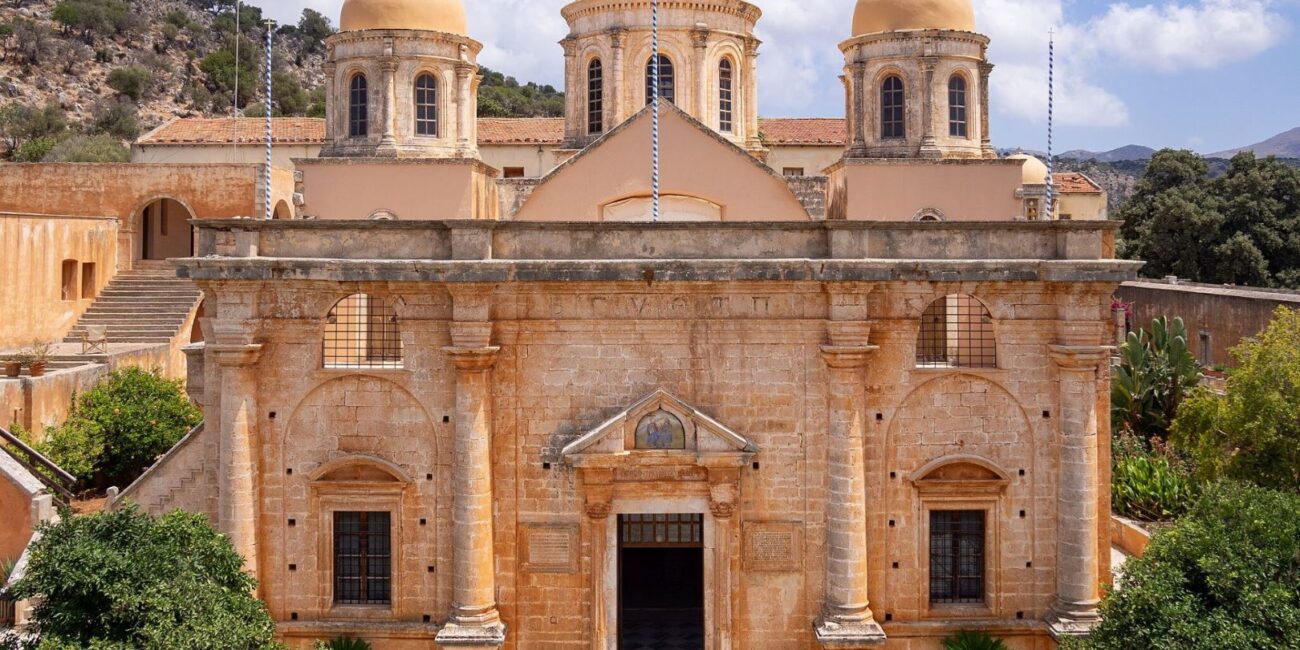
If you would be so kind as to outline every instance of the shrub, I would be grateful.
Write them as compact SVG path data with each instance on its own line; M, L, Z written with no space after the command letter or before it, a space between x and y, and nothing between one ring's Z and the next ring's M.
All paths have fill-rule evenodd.
M1166 457L1138 455L1118 460L1114 465L1112 475L1112 500L1114 509L1124 516L1146 521L1167 520L1181 515L1193 503L1195 496L1195 483Z
M1188 349L1186 328L1181 318L1170 321L1163 317L1153 321L1150 333L1145 330L1131 333L1120 351L1121 363L1115 372L1112 384L1111 401L1112 421L1117 431L1129 430L1146 441L1167 436L1169 426L1185 396L1197 387L1202 378L1199 365Z
M92 133L109 135L120 140L133 140L139 135L140 129L136 108L129 102L107 100L99 103L95 109L91 126Z
M1300 492L1300 312L1279 307L1271 324L1256 338L1247 340L1231 351L1239 366L1228 378L1226 394L1221 396L1207 391L1199 393L1181 406L1173 427L1173 442L1193 456L1198 475L1205 479L1228 478L1253 482L1263 486Z
M73 417L61 426L45 429L43 441L29 445L67 472L80 479L84 479L94 475L105 452L105 442L102 430L96 423Z
M14 162L41 162L50 151L57 147L59 139L53 136L43 136L26 141L14 151L13 156Z
M349 637L337 637L329 641L318 640L313 645L313 650L371 650L372 646L367 642L363 640Z
M86 162L101 163L130 161L130 151L120 140L108 135L77 135L63 141L49 151L43 159L44 162Z
M1300 647L1300 538L1300 496L1241 484L1221 483L1210 487L1189 513L1167 530L1156 534L1143 557L1128 560L1119 589L1108 594L1101 607L1102 621L1086 645L1094 650L1162 650L1287 649Z
M143 98L148 90L153 80L153 74L149 69L141 65L134 64L113 69L107 76L107 84L115 91L137 102Z
M32 546L26 575L13 586L17 599L37 598L30 629L39 639L37 648L98 648L108 650L135 648L170 648L256 650L276 648L274 624L262 603L251 594L256 581L242 570L243 561L226 538L211 528L204 516L178 512L155 519L132 506L120 511L66 518L61 523L41 528L41 537Z
M1008 650L1007 646L1001 641L984 632L961 631L950 637L945 638L942 642L944 650Z

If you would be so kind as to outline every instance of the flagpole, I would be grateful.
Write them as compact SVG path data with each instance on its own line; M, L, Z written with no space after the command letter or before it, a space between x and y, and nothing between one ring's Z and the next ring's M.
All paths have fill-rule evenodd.
M1054 195L1053 131L1054 123L1054 29L1049 29L1048 105L1047 126L1047 165L1046 206L1045 219L1049 221L1053 219Z
M273 127L272 115L273 97L272 75L273 59L273 31L274 21L268 19L265 24L266 29L265 78L265 99L264 103L265 123L265 154L264 181L264 219L269 220L273 219L272 190Z
M652 18L652 81L651 85L652 91L652 221L656 223L660 221L660 119L659 115L660 95L660 67L658 17L659 0L651 0Z

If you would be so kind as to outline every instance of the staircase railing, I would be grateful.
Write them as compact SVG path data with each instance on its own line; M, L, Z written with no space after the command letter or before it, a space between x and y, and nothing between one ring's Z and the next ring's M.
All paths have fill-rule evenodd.
M12 457L50 490L57 504L63 507L69 506L74 497L71 489L76 482L76 478L58 466L53 462L29 446L9 431L0 426L0 441L6 445Z

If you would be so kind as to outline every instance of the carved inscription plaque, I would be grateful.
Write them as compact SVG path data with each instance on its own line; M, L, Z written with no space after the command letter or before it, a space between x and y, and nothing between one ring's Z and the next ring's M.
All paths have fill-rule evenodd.
M525 560L523 570L534 573L576 573L578 568L579 527L575 524L523 524L521 527L524 556Z
M743 554L744 568L749 571L792 572L801 570L803 541L802 536L802 524L787 522L746 522L743 527L744 556Z

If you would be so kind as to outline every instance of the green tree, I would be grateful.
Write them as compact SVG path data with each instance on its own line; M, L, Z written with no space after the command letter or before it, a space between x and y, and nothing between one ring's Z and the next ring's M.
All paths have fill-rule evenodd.
M140 101L147 93L153 80L153 73L147 68L137 64L112 69L107 77L107 83L112 89L136 102Z
M1300 647L1300 516L1300 496L1227 482L1210 487L1190 512L1167 530L1156 534L1143 557L1128 560L1119 589L1108 594L1101 607L1102 622L1084 646L1096 650L1287 650Z
M313 9L308 8L303 11L298 23L296 33L303 43L302 50L307 53L318 53L324 51L324 40L336 31L327 16Z
M9 152L15 152L27 142L34 139L47 138L59 139L68 131L68 123L64 111L55 103L51 102L39 109L25 104L13 103L0 107L0 136Z
M480 71L483 77L478 96L478 115L482 117L561 117L564 112L564 94L549 85L541 85L530 82L522 85L514 78L483 67Z
M55 148L59 142L58 138L51 136L44 136L25 141L14 153L13 158L14 162L41 162L49 152Z
M106 100L100 102L95 109L89 130L94 134L105 134L124 141L134 140L140 134L140 126L136 107L131 102Z
M177 512L155 519L131 506L120 511L64 519L61 523L45 527L32 547L27 573L13 588L18 599L36 599L32 628L37 640L27 646L37 650L92 648L99 650L158 650L182 648L193 650L268 650L279 647L274 640L275 626L264 605L251 594L256 581L242 570L243 561L226 538L212 529L204 516Z
M1239 365L1229 377L1226 394L1220 395L1207 391L1201 392L1183 403L1173 424L1173 443L1193 455L1197 473L1205 479L1224 477L1253 482L1262 486L1300 492L1300 311L1278 308L1268 328L1256 338L1248 339L1231 352Z
M70 137L52 148L41 161L50 163L63 162L88 163L115 163L130 162L130 150L112 135L78 135Z
M1146 329L1131 333L1120 350L1120 364L1115 371L1111 387L1111 419L1116 432L1130 432L1148 444L1154 438L1165 438L1181 403L1200 383L1202 375L1199 365L1189 349L1187 331L1181 317L1171 321L1163 317L1153 321L1149 333Z

